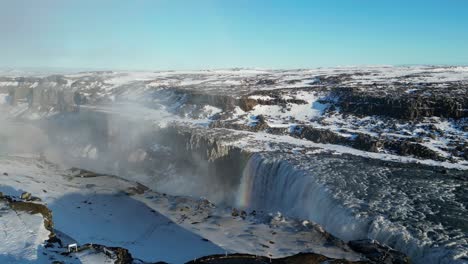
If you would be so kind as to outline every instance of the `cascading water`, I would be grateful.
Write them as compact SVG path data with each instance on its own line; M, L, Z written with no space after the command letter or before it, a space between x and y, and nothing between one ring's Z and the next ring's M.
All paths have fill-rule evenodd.
M325 181L318 176L321 172L317 171L315 176L313 172L298 169L285 160L273 159L255 153L246 164L238 191L237 204L241 208L261 210L272 212L278 211L286 215L311 220L321 225L330 233L345 240L350 240L368 238L376 240L408 254L415 263L466 263L462 258L466 253L466 248L460 247L456 248L438 247L433 243L415 238L409 229L400 223L395 223L386 218L384 214L375 214L371 212L363 213L364 210L372 211L372 205L368 205L365 210L361 204L359 210L352 207L359 207L342 199L338 195L334 195L334 192L340 192L337 187L324 185ZM352 182L354 178L350 177L348 181Z
M254 154L248 162L244 170L238 195L238 206L242 208L258 209L269 211L279 211L285 214L297 217L311 220L320 224L328 231L333 234L346 240L363 239L370 223L364 219L360 220L352 216L350 212L331 197L326 187L316 182L315 178L303 171L296 169L286 161L265 158L258 154Z

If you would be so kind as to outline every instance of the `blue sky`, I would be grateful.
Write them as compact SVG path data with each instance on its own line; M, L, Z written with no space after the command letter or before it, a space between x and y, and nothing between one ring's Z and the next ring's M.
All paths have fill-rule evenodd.
M468 65L468 1L462 0L323 0L319 1L309 0L128 0L0 0L0 67L36 67L110 69L195 69L237 67L283 68L298 68L345 65L394 64L451 64Z

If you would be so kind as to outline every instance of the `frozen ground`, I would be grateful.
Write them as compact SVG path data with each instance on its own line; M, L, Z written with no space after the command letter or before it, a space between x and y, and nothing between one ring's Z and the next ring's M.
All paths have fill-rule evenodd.
M160 193L128 196L113 191L129 188L128 182L101 177L86 179L86 184L73 178L62 185L74 187L72 192L60 190L56 195L51 191L31 190L59 212L56 217L65 233L81 243L91 242L126 247L139 258L151 257L145 241L156 243L157 237L143 235L154 229L155 234L164 234L163 222L170 221L178 226L176 233L190 244L208 239L185 257L190 258L223 251L282 256L308 249L330 256L353 258L341 251L324 247L319 234L299 219L318 223L327 231L345 240L368 238L376 239L406 253L417 263L465 263L468 257L467 228L468 110L468 68L425 66L399 67L381 66L377 67L347 67L295 70L236 69L175 72L86 72L55 75L36 73L5 72L0 79L0 118L6 119L0 132L0 152L10 157L15 154L40 154L59 164L84 167L142 183ZM157 225L146 225L124 234L114 232L119 226L108 225L104 236L91 224L97 221L104 224L122 218L122 226L132 226L141 218L151 218ZM230 206L263 212L256 216L232 217ZM75 231L70 226L80 224L68 219L83 213L86 230ZM214 209L204 204L202 213L195 208L201 204L200 195L216 203ZM138 209L136 213L124 208L109 208L115 201ZM18 188L29 183L21 181L6 184ZM277 210L291 220L278 221ZM272 236L268 230L279 223L274 232L281 235ZM11 168L25 166L18 159ZM95 187L109 184L112 191ZM163 192L185 197L162 196ZM207 212L218 217L203 218ZM38 161L24 159L25 164ZM161 134L171 135L160 139ZM280 242L271 239L281 237Z
M44 75L31 73L22 77L5 72L0 79L0 104L14 103L15 107L7 111L11 114L35 120L58 112L71 110L79 104L82 108L91 107L105 109L111 107L118 108L122 114L139 116L148 119L194 123L201 125L241 130L252 130L297 137L318 143L329 143L349 146L356 149L378 153L412 156L421 160L429 159L467 166L467 133L468 103L467 95L468 72L466 67L446 67L424 66L400 67L381 66L377 67L348 67L282 71L278 70L236 69L197 71L135 72L85 72L44 77ZM312 135L307 131L313 128Z
M16 212L12 210L3 202L0 204L1 230L0 236L2 242L0 246L0 263L8 263L24 261L25 262L32 262L37 261L42 257L41 250L40 250L44 241L48 239L49 232L44 228L42 216L38 215L32 215L25 212Z
M230 208L219 208L207 201L184 197L175 197L150 191L142 192L137 191L138 185L115 177L106 175L81 177L73 171L63 170L52 164L30 157L1 156L0 167L2 172L0 190L5 195L17 196L24 192L29 192L40 198L53 213L54 227L60 238L69 243L76 242L80 245L87 243L101 244L112 247L128 248L133 257L149 262L164 261L172 263L183 263L202 256L238 252L275 257L282 257L302 252L313 252L336 258L346 258L350 260L359 260L363 256L354 252L338 240L333 239L317 226L309 223L286 219L281 216L270 216L266 214L233 216ZM2 235L5 242L0 247L0 257L8 263L29 261L36 263L47 263L51 260L41 252L47 252L43 245L49 234L44 228L42 216L16 212L3 207L2 216ZM98 254L88 259L90 252L73 255L82 263L95 263L97 257L106 258Z

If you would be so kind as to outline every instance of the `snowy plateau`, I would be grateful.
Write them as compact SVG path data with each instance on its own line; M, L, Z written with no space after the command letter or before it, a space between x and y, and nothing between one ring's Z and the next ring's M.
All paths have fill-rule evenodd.
M86 72L46 72L0 71L0 263L468 263L468 67L416 66L400 67L376 66L372 67L346 67L288 70L239 69L184 71L131 72L98 71ZM76 250L67 246L77 244Z

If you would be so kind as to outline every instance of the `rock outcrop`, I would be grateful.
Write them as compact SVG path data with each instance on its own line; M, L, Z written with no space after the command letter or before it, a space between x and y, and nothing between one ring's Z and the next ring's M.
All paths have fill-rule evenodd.
M379 264L383 263L390 264L410 264L409 260L403 256L403 257L391 250L385 253L380 251L377 253L370 249L369 250L361 248L365 256L369 255L371 257L367 260L357 261L350 261L342 259L337 259L329 258L323 255L312 253L300 253L292 256L281 258L273 258L262 256L258 256L246 254L239 254L217 255L208 256L185 263L188 264L203 264L201 263L210 264L266 264L270 263L277 264L359 264Z
M465 86L465 96L458 97L448 93L443 93L415 94L401 93L387 94L366 92L355 88L335 88L331 95L340 99L337 104L344 113L350 113L361 116L374 115L380 115L399 119L414 120L426 117L436 116L446 118L461 118L468 117L468 97L465 97L468 92L468 88Z

